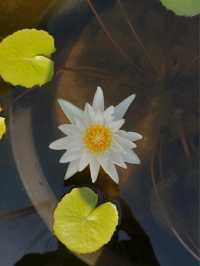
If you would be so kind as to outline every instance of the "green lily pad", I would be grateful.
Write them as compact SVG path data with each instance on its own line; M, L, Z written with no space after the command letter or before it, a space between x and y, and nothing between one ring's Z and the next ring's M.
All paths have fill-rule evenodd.
M42 30L30 29L24 29L14 33L3 39L0 45L0 74L5 81L15 86L18 85L28 88L30 88L36 85L40 86L51 80L53 75L54 69L54 65L53 61L49 58L51 54L55 51L54 40L52 36L48 34L48 32Z
M6 130L5 118L1 117L0 118L0 138L1 140L4 134L5 134Z
M57 237L68 249L72 251L80 254L91 253L96 251L104 245L109 242L115 230L118 223L118 212L116 206L110 202L105 203L97 207L98 195L93 191L90 188L85 187L81 188L77 188L73 189L70 193L66 194L59 203L54 213L54 223L53 228L54 232Z
M182 16L194 16L200 14L200 0L160 0L167 9L171 10L176 14Z

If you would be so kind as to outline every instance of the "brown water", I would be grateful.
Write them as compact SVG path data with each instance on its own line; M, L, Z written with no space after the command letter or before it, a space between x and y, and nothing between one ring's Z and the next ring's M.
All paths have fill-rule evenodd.
M40 27L48 30L56 37L57 51L55 56L58 72L52 83L39 90L35 89L21 97L17 98L24 90L18 89L2 96L2 101L9 111L10 135L3 141L0 162L2 170L2 178L0 208L0 231L1 235L0 252L0 261L3 266L18 265L85 265L134 265L193 266L198 265L199 251L198 228L198 128L197 124L198 106L198 17L188 19L175 16L166 10L155 0L131 0L119 1L95 1L95 8L84 1L73 6L67 1L60 8L56 5L50 15L43 20ZM143 164L129 167L128 171L120 171L120 186L115 185L103 172L94 186L105 199L114 201L120 210L121 220L118 230L110 244L104 249L94 254L77 258L59 245L48 230L52 223L52 211L58 199L72 186L92 185L87 171L75 176L64 185L63 176L67 167L57 163L61 153L50 151L48 147L49 143L61 135L56 126L66 121L55 100L61 97L82 107L86 101L90 101L98 84L104 88L107 105L115 104L134 92L138 96L127 114L126 128L140 133L145 137L138 145L137 152Z

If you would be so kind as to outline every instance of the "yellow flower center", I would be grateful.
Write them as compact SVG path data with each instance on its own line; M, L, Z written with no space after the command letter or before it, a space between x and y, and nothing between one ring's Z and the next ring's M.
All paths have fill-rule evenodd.
M102 125L96 124L98 125L93 125L86 129L84 136L84 143L88 150L89 150L94 153L99 153L104 152L109 148L110 148L112 141L112 133L110 129L109 128Z

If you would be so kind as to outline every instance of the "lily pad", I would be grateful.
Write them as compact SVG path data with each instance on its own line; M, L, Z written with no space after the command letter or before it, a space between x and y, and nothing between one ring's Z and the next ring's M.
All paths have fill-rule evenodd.
M99 249L104 245L109 242L115 230L118 223L118 212L116 206L110 202L103 203L97 207L98 195L93 191L90 188L84 187L82 188L77 188L73 189L70 193L66 194L60 202L55 210L54 215L54 224L53 229L55 234L60 241L70 250L77 253L82 254L95 252Z
M200 0L161 0L161 1L166 8L173 11L176 14L182 16L194 16L200 14Z
M6 130L5 118L1 117L0 118L0 138L1 140L4 134L5 134Z
M52 36L48 34L48 32L42 30L30 29L23 29L12 34L5 38L0 44L0 74L5 81L10 83L15 86L18 85L28 88L30 88L36 85L40 86L51 80L53 76L54 68L54 63L50 58L51 54L55 51L54 40Z

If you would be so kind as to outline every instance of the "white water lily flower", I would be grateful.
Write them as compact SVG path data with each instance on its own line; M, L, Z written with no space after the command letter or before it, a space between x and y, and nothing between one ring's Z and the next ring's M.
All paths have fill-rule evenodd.
M50 149L61 150L66 150L59 163L69 163L69 165L65 177L66 180L74 175L74 174L83 170L89 165L91 174L92 182L96 181L101 166L114 182L118 183L119 179L118 174L116 169L116 165L127 169L126 163L139 164L140 162L139 158L133 150L136 146L136 144L132 142L142 138L142 136L135 132L128 132L121 129L125 121L123 117L131 104L135 98L134 94L127 98L115 107L111 106L104 110L104 97L102 89L98 87L93 100L93 104L86 103L85 107L83 111L67 101L60 99L58 101L63 111L72 124L62 124L59 128L66 136L50 144Z

